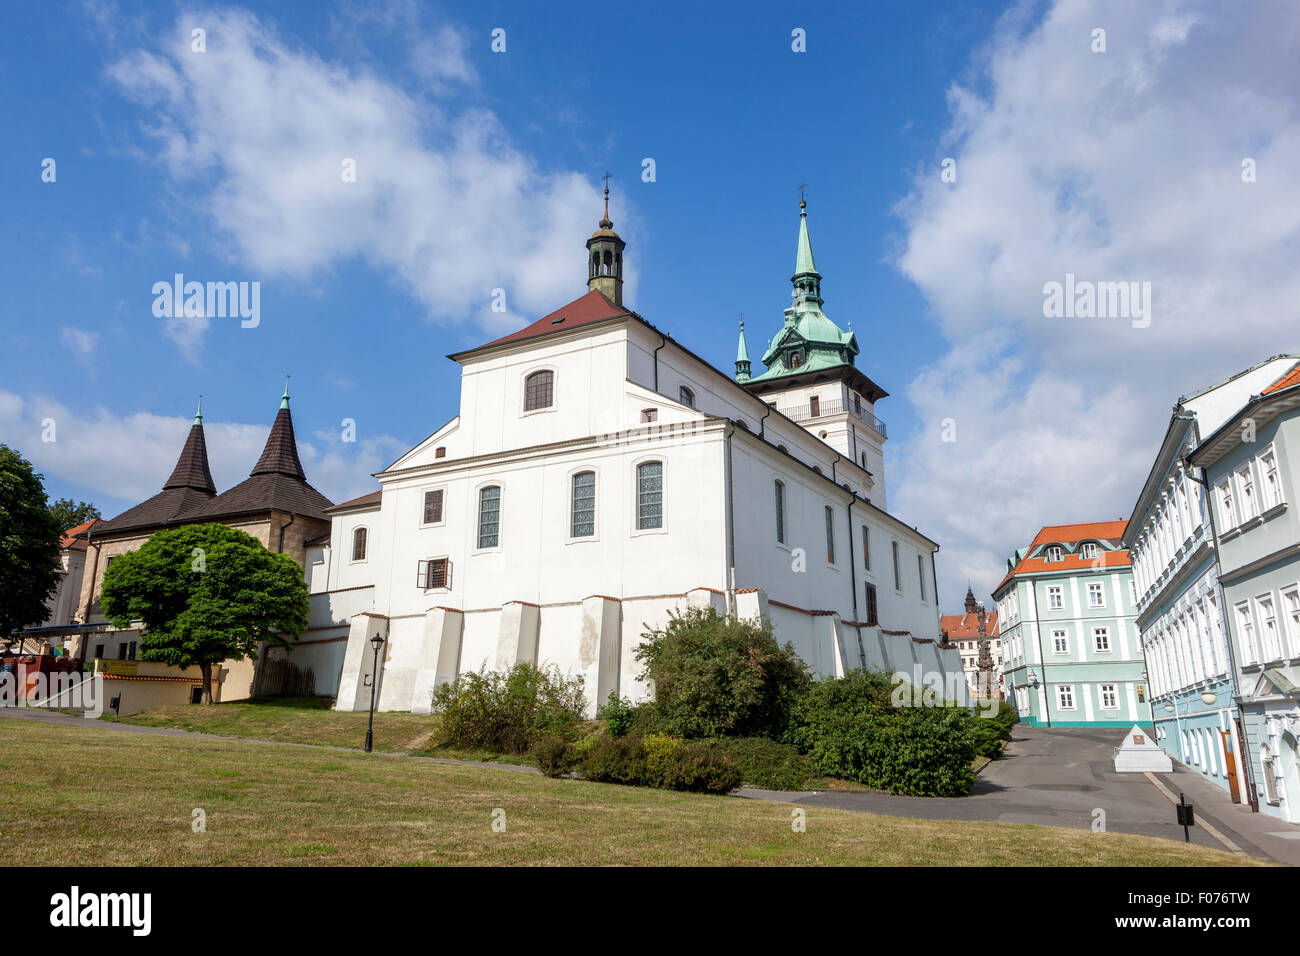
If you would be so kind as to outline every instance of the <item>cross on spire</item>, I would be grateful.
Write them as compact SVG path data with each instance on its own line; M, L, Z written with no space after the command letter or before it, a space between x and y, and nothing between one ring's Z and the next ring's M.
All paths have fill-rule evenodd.
M605 219L608 219L609 181L612 175L607 171L602 178L605 183L604 191L605 209Z
M802 209L806 207L805 191L808 187L806 182L800 182L798 186L800 194L800 208Z

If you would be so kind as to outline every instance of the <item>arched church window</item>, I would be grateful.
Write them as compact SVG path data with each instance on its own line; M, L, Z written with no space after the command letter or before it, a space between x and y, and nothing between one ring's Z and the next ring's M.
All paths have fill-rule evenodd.
M547 408L553 404L553 389L554 373L550 370L540 370L527 376L525 380L525 411Z
M351 560L355 562L363 561L366 559L367 549L368 529L365 527L359 527L354 529L352 547L352 556Z
M693 408L695 407L695 396L693 392L689 387L682 385L679 389L679 402L684 405Z

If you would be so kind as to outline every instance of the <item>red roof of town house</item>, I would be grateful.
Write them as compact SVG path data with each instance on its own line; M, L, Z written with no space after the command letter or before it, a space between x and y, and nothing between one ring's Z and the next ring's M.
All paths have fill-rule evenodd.
M969 613L958 614L942 615L940 622L940 630L947 633L949 641L978 639L979 622L977 614ZM985 629L987 638L998 638L997 611L986 613Z
M102 519L96 518L69 529L61 536L60 547L65 550L85 550L87 546L87 539L83 537L78 539L78 535L84 534L100 524L104 523Z
M483 348L536 337L554 332L559 332L619 316L632 314L626 308L616 305L599 291L592 290L582 296L515 332L479 347Z
M1085 558L1076 553L1064 554L1062 560L1049 562L1045 557L1028 557L1019 561L994 589L994 594L1001 590L1011 578L1021 574L1072 571L1091 571L1106 568L1130 567L1131 561L1128 550L1098 550L1097 558ZM1124 519L1109 521L1050 526L1043 527L1032 541L1029 550L1048 544L1058 543L1067 544L1090 540L1119 542L1127 523Z
M1057 543L1071 543L1084 540L1121 540L1127 522L1123 519L1112 521L1085 523L1043 527L1031 543L1031 548L1042 544Z
M1285 375L1267 387L1262 390L1261 394L1270 394L1293 386L1300 385L1300 362Z

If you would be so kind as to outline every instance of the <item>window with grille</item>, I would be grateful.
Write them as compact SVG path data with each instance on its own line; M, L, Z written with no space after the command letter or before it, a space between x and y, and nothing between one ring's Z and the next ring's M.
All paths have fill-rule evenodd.
M501 486L489 486L480 490L478 533L478 548L493 548L499 545L501 499Z
M866 623L869 625L878 625L878 613L877 594L875 585L871 583L865 583L866 609Z
M691 389L685 386L679 387L679 402L694 409L696 400L695 395Z
M449 587L449 560L445 558L419 560L417 570L417 588L425 590Z
M441 459L446 457L446 446L440 446L435 449L435 459Z
M595 494L595 471L584 471L574 475L572 481L571 528L571 537L594 536Z
M553 404L553 393L554 373L549 370L542 370L530 374L525 381L525 411L547 408Z
M660 529L663 525L663 463L658 461L641 463L637 468L637 530Z
M423 524L435 524L443 521L443 505L444 489L433 489L425 492L424 497Z

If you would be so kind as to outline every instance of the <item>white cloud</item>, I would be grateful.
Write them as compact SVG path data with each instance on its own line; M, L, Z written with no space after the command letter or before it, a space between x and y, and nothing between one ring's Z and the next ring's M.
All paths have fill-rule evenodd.
M576 173L545 170L515 148L492 112L456 108L454 97L419 99L366 68L345 69L293 44L253 15L231 9L184 16L156 51L138 50L118 59L108 72L125 94L149 110L143 128L175 182L195 192L213 227L228 243L227 254L251 274L210 278L249 280L282 277L303 282L344 261L362 259L417 298L429 318L446 323L476 323L493 332L517 327L581 293L585 274L582 237L591 231L602 207L594 184ZM417 39L411 55L422 70L445 81L473 81L463 37L447 25ZM189 31L198 22L206 28L207 53L191 53ZM506 288L509 314L490 312L494 288ZM356 182L342 181L343 161L355 160Z
M96 491L123 504L121 511L159 492L175 465L193 421L187 417L160 416L142 411L121 416L102 406L82 412L46 396L23 396L0 389L0 433L44 474ZM385 467L412 443L387 434L371 435L361 432L356 442L342 442L341 436L322 431L311 441L298 438L299 453L308 482L337 503L376 489L377 485L371 474ZM271 423L233 423L205 419L204 432L211 471L219 493L247 478L266 442ZM42 441L49 420L53 422L53 442Z
M925 425L922 434L902 441L890 503L940 542L945 605L954 606L969 576L984 597L1002 576L1005 557L1044 524L1128 517L1176 398L1279 352L1297 351L1296 303L1300 301L1300 178L1293 169L1300 144L1300 65L1288 40L1300 27L1300 8L1280 3L1228 9L1213 2L1104 3L1062 0L1026 29L1010 15L979 60L980 74L949 91L950 129L898 210L907 230L896 265L922 289L951 351L917 376L908 393ZM1150 281L1154 302L1150 328L1136 328L1126 319L1044 319L1043 286L1068 274L1095 281ZM957 159L958 182L939 181L939 158ZM951 416L958 424L957 444L940 441L940 422ZM1091 53L1091 31L1099 25L1107 30L1107 53ZM1242 160L1257 162L1258 182L1242 183Z
M84 367L93 368L93 357L99 341L99 333L80 329L73 327L63 327L60 331L60 344L71 351L76 362Z

